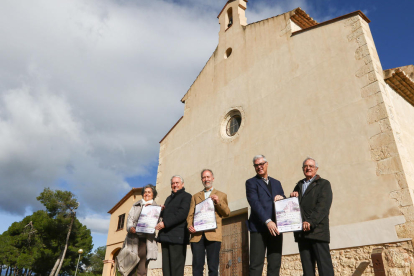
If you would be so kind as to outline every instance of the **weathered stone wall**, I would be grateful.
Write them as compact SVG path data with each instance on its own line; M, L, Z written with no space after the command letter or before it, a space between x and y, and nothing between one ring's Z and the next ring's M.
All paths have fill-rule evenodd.
M153 269L148 271L148 275L151 276L160 276L164 275L162 273L162 269L160 268L156 269ZM191 276L192 274L192 266L185 266L184 275L187 276Z
M394 106L386 84L383 78L383 72L371 33L367 22L358 17L353 17L345 20L345 27L349 28L350 32L348 36L349 42L354 42L359 45L355 52L355 58L363 64L358 70L355 75L360 79L362 84L361 91L362 98L366 99L369 108L368 119L368 125L377 129L370 138L371 158L377 162L377 175L382 178L386 178L395 183L398 183L399 188L395 189L389 193L389 197L395 199L399 207L400 212L405 216L406 223L397 226L396 230L399 238L414 238L414 216L413 193L411 189L414 187L414 168L410 160L410 156L401 138L401 128L397 118Z
M355 275L374 276L374 271L371 256L373 249L378 248L384 248L383 255L384 265L387 272L387 276L414 276L414 251L411 241L397 243L376 245L334 250L331 250L331 255L336 276L345 276ZM299 276L303 275L301 263L299 254L282 256L282 267L280 275L283 276ZM149 276L162 276L162 269L153 269L148 272ZM188 276L192 275L192 266L186 266L184 275ZM265 263L262 276L267 276L267 264L265 259Z
M388 276L395 276L399 275L403 276L414 275L414 271L412 270L413 260L413 249L411 241L391 244L379 245L375 245L335 250L331 250L331 255L336 276L349 275L370 275L374 276L374 272L371 257L372 250L375 248L384 248L383 256L384 262ZM303 275L300 259L300 257L297 253L296 255L283 256L282 262L281 276L287 275L296 276ZM266 271L264 271L262 275L266 275Z

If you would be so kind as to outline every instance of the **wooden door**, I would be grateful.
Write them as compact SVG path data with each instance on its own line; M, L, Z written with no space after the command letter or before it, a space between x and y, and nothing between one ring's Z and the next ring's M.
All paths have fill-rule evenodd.
M236 276L243 275L247 276L249 273L249 259L248 236L248 232L246 224L247 217L247 213L223 220L223 239L220 254L220 276Z

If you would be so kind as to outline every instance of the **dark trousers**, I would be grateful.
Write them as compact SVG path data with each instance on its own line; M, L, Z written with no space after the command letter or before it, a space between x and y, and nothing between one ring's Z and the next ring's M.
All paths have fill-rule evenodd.
M204 268L206 251L207 253L208 275L211 276L218 276L219 259L219 255L221 246L221 242L215 241L208 241L203 233L201 240L198 242L191 242L191 248L193 256L193 260L192 264L193 268L193 276L203 276L203 272Z
M184 276L184 271L187 245L183 244L178 244L162 243L162 268L163 276Z
M145 276L147 275L147 271L149 260L148 262L146 258L147 252L146 238L139 238L138 247L138 256L140 259L139 263L136 266L129 274L129 276Z
M267 275L270 276L279 275L281 264L282 251L283 235L272 236L269 231L264 232L250 232L250 261L249 276L261 276L263 271L264 261L266 249L267 249Z
M302 239L298 243L299 250L301 259L304 276L315 276L315 263L317 263L318 271L320 276L334 276L334 271L331 258L329 244L330 243L313 240L307 240Z

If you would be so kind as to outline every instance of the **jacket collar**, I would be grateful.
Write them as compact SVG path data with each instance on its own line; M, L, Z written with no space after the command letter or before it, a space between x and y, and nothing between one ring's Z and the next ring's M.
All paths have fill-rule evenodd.
M171 194L173 197L181 193L185 192L185 187L183 187L183 188L174 193L175 192L171 192Z
M268 188L267 185L271 185L272 183L270 176L268 176L269 184L266 184L262 178L261 176L257 175L256 176L256 180L259 184L268 194L268 195L272 197Z
M195 195L202 201L205 200L204 195L205 191L204 193L204 190L203 190L199 192ZM216 194L217 190L213 187L213 190L212 190L210 195L215 194Z
M310 191L311 190L317 185L318 185L318 181L321 177L318 175L316 175L314 179L309 185L306 190L304 194L302 196L302 189L304 182L305 179L302 179L300 182L300 186L299 184L300 190L301 198L307 195Z

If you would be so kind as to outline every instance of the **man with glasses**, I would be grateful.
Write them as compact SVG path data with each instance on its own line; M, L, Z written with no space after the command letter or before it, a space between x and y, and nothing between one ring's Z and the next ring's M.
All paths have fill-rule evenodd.
M291 193L291 197L299 197L299 201L303 220L303 231L293 233L298 244L303 270L305 276L311 276L315 275L315 262L317 264L319 275L329 276L333 276L334 272L330 252L329 244L330 240L329 225L329 214L333 196L330 182L317 175L318 165L316 161L308 156L305 160L302 167L305 178L299 181L296 185L293 192Z
M246 181L246 196L251 208L251 213L248 222L248 226L250 233L250 276L261 276L263 270L265 254L267 249L267 275L279 275L281 264L282 248L283 236L279 232L275 223L275 214L274 201L286 198L280 182L277 180L268 176L267 167L268 169L268 163L264 155L258 155L253 158L253 164L257 175Z

